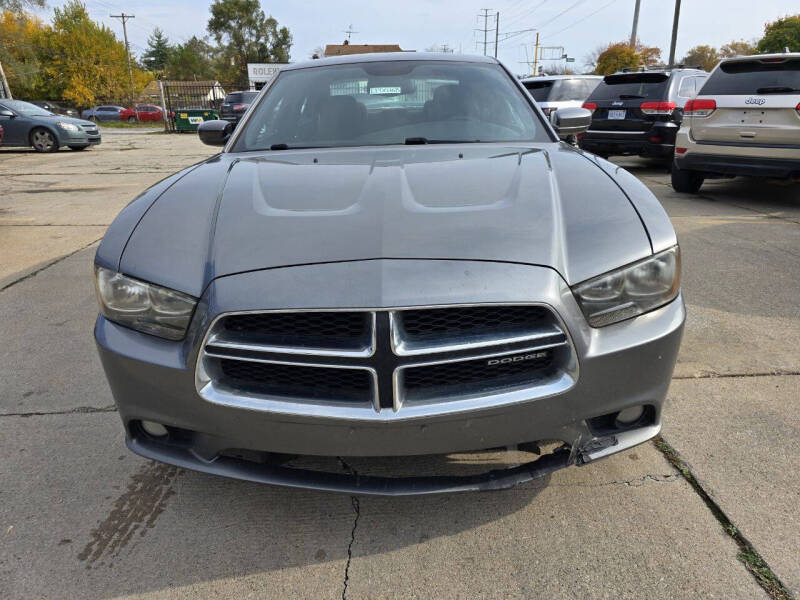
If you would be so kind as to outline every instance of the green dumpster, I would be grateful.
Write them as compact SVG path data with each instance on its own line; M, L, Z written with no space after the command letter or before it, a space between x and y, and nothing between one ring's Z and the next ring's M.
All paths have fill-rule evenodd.
M197 131L199 124L208 120L215 120L219 118L217 111L213 109L193 108L175 109L174 122L175 130L179 132L190 131Z

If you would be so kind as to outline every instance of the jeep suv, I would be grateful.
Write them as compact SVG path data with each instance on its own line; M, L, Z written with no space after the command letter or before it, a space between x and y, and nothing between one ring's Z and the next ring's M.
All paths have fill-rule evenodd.
M603 157L614 155L635 155L672 160L675 139L683 114L683 107L700 89L708 74L700 69L677 67L678 68L616 73L605 77L582 106L593 112L592 126L579 141L580 147Z
M556 75L552 76L535 77L524 79L521 82L533 97L546 116L559 108L574 107L580 107L602 80L602 76L586 75Z
M686 104L685 118L677 138L675 160L672 172L672 185L677 192L697 193L706 177L746 175L786 179L800 177L800 52L730 58L723 61L715 68L695 99Z
M237 124L246 111L257 96L259 91L237 91L228 94L223 101L220 112L220 118L227 121Z

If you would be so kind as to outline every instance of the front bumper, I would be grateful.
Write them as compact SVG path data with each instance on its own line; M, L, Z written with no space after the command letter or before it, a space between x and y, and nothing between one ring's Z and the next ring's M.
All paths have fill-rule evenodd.
M170 342L120 327L100 317L94 329L101 360L126 429L129 447L140 455L189 468L256 481L364 493L421 493L506 487L568 465L585 463L653 438L660 430L661 410L677 356L685 315L682 298L649 314L602 329L589 328L566 283L551 269L519 265L452 261L374 261L381 264L351 263L288 268L220 278L211 284L201 300L185 341ZM207 326L217 315L241 309L393 307L463 303L519 303L533 300L548 304L564 321L579 364L575 383L563 393L470 410L421 416L381 411L375 419L356 419L270 411L219 404L202 398L196 390L194 367ZM466 479L415 478L391 481L302 473L284 467L257 464L220 455L230 449L271 453L331 456L398 456L449 453L512 445L543 440L559 440L565 448L523 467ZM648 405L650 419L639 427L625 432L599 432L589 420L637 405ZM149 437L137 424L142 420L154 421L180 432L173 444ZM418 277L426 272L427 291L409 291L408 276ZM329 287L325 298L319 298L320 279L348 283ZM374 269L380 268L383 278L375 277Z

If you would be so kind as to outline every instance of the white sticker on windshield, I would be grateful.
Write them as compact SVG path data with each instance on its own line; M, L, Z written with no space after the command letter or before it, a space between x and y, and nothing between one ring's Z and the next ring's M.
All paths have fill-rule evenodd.
M369 95L378 94L400 94L402 90L401 87L374 87L369 89Z

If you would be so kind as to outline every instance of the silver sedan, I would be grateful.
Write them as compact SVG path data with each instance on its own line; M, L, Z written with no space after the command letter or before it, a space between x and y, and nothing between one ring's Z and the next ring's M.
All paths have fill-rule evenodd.
M159 182L128 205L110 227L96 254L95 272L100 308L94 334L131 450L149 458L210 473L266 483L371 494L415 494L508 487L570 465L583 465L642 443L660 432L663 404L679 348L685 315L680 289L680 255L674 230L657 199L628 172L558 140L588 127L590 114L579 108L558 110L550 123L521 84L496 60L483 57L401 54L348 56L287 66L257 98L237 128L222 120L200 125L201 140L222 146L222 153ZM448 453L508 446L532 452L529 463L481 474L397 478L303 470L286 464L288 455L351 456L403 456ZM552 450L539 455L544 440Z

